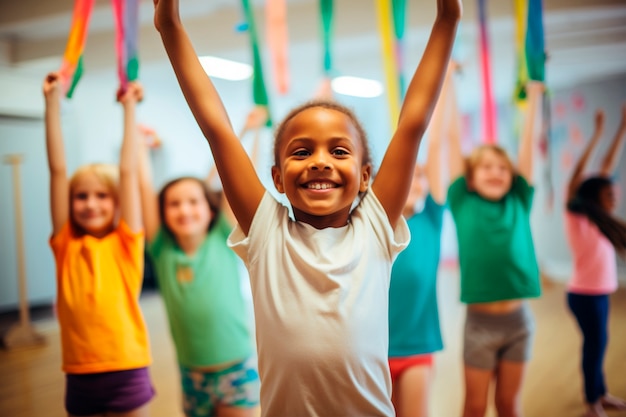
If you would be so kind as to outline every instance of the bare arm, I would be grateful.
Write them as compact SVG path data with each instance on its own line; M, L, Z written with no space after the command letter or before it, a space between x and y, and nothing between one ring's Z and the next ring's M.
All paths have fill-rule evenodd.
M124 109L124 132L120 156L119 171L120 169L119 190L120 217L134 233L142 230L141 209L141 199L138 188L138 130L136 122L136 103L142 99L143 93L141 86L135 83L131 83L125 93L118 98Z
M68 220L69 216L69 186L61 125L61 117L60 113L61 99L61 85L58 72L48 73L43 84L43 90L45 101L45 123L47 156L50 175L50 205L52 221L52 236L58 234L61 229Z
M602 161L600 172L600 174L607 177L613 175L620 157L624 144L624 138L626 135L626 104L622 108L622 116L620 124L616 132L613 140Z
M244 233L248 233L252 220L265 190L245 150L233 130L225 109L217 91L200 64L197 55L180 19L177 0L154 0L155 6L154 24L161 36L165 48L183 93L192 112L211 148L217 169L221 178L225 194L232 206L235 215Z
M397 130L392 138L377 175L373 183L372 188L386 212L392 227L396 225L401 215L410 186L419 146L437 100L449 60L462 7L459 0L437 0L438 9L437 17L433 26L430 37L422 58L409 85L405 99L400 112Z
M523 129L519 147L518 168L518 173L529 183L533 183L534 154L534 150L537 143L536 137L540 130L538 127L541 123L540 118L542 103L542 96L544 88L542 83L534 81L530 81L526 87L528 94L528 106L526 111Z
M604 112L601 110L597 110L595 117L595 125L594 132L590 140L574 168L567 187L567 202L574 198L577 189L582 179L584 171L593 151L602 135L604 128Z
M455 84L454 86L454 79L450 78L448 86L449 90L450 110L450 128L448 140L448 146L449 182L451 183L461 176L465 175L465 163L461 146L461 116L458 107Z
M151 242L154 238L160 225L157 196L153 186L153 181L151 165L150 161L149 148L143 137L139 136L139 153L138 157L139 163L138 179L142 210L142 217L145 233L146 241Z
M449 129L445 129L447 121L449 125L450 92L449 83L450 85L454 65L451 61L448 67L439 98L435 107L429 128L429 136L427 157L425 170L430 190L431 195L436 202L440 204L444 204L446 197L446 188L441 157L443 138L448 135Z

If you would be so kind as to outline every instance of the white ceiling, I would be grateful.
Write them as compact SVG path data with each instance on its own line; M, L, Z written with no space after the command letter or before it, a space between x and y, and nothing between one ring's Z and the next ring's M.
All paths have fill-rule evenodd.
M549 56L547 74L549 86L556 89L595 80L626 74L626 1L544 0L546 44ZM73 0L0 0L0 66L13 72L40 78L49 70L59 66L64 51L71 19ZM334 42L334 63L338 73L384 80L374 0L336 0L335 5ZM181 14L199 54L210 54L247 62L251 61L248 37L234 29L243 19L239 0L181 0ZM289 52L291 87L289 95L298 101L310 97L322 72L318 2L313 0L288 0ZM495 95L502 100L511 96L515 78L515 62L513 0L490 0L488 6L489 32ZM477 62L477 0L464 2L464 14L455 51L464 66L463 82L460 91L461 106L469 106L480 102L480 80ZM97 0L84 57L86 70L95 73L114 72L115 63L113 21L109 1ZM152 1L141 0L140 65L140 75L155 79L172 74L157 33L152 26ZM407 29L407 72L417 64L435 14L436 0L408 0ZM264 27L262 1L252 1L256 6L257 23L262 37ZM270 63L265 59L265 73L268 86L272 86Z

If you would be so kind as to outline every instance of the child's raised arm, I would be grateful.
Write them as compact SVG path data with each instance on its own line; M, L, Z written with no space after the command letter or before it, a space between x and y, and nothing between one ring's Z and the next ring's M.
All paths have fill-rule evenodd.
M141 211L146 241L150 242L154 239L160 225L157 196L153 184L153 179L149 151L149 147L144 137L138 135L139 146L138 158L139 164L138 179L142 211Z
M154 21L156 29L160 32L161 38L183 93L192 112L211 148L217 169L222 181L224 192L244 233L248 233L252 220L265 190L245 150L233 130L225 109L217 91L199 61L197 55L180 19L178 0L155 0L155 14Z
M448 140L448 146L449 182L451 183L461 176L465 175L465 162L462 151L461 142L461 116L458 107L456 91L453 77L451 77L448 83L448 98L450 101L450 128Z
M622 151L624 146L624 139L626 135L626 103L622 108L622 115L620 124L610 145L601 163L600 174L609 178L614 173Z
M523 129L519 147L518 168L518 172L520 176L524 177L529 184L533 182L533 174L535 147L537 143L536 136L539 131L538 127L541 123L540 118L542 103L542 97L544 89L543 82L532 81L527 84L526 88L528 95L528 106L526 111Z
M124 132L120 156L119 171L120 169L119 191L120 217L134 233L142 230L141 211L141 199L138 188L138 130L136 122L136 104L143 99L143 91L140 85L136 83L130 83L126 92L118 96L118 101L123 105L124 111Z
M400 218L408 193L420 143L426 129L439 94L451 53L457 27L462 11L460 0L437 0L437 17L433 26L430 37L422 58L409 85L401 110L397 128L391 140L373 184L372 188L386 212L393 228Z
M52 236L56 235L68 220L69 216L69 182L67 176L67 171L61 125L60 107L61 93L61 85L58 73L52 72L47 75L43 84L43 90L45 101L45 123L47 156L50 175L50 205L53 231L52 229Z
M429 186L431 196L437 203L442 204L445 202L447 188L445 184L443 168L441 159L443 138L449 136L450 128L445 126L450 126L449 122L450 108L450 89L449 85L451 81L453 63L450 63L434 110L429 127L428 147L425 171Z
M597 110L595 116L595 125L594 132L590 140L574 168L567 187L567 196L566 203L573 199L582 180L584 171L594 149L601 137L604 129L604 112L601 110Z

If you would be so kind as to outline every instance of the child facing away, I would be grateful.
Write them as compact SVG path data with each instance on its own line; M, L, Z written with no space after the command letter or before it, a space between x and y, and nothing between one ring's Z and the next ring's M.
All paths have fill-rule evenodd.
M97 416L112 415L127 417L143 417L149 415L148 404L154 394L148 370L151 360L148 332L139 303L143 272L144 237L141 224L140 202L137 186L137 147L134 135L136 103L142 100L142 87L132 82L126 92L118 94L118 100L124 108L124 132L119 168L102 164L91 164L80 167L68 181L67 177L60 115L61 85L58 73L49 73L44 81L46 140L50 178L51 217L53 229L50 244L55 258L57 286L57 310L62 346L62 368L66 375L65 407L69 416Z
M609 295L617 290L618 285L616 255L617 250L623 257L626 253L626 224L613 214L617 206L617 200L611 177L615 174L626 134L626 106L624 106L619 127L601 162L601 166L598 172L584 179L585 169L593 151L599 142L604 129L604 112L599 110L596 114L594 134L575 167L567 187L567 201L565 215L565 228L568 241L573 257L573 274L567 285L567 303L579 326L583 338L582 351L582 370L584 382L584 392L587 405L586 417L607 417L604 408L626 410L626 401L609 394L606 389L603 365L608 339Z
M461 12L461 4L456 0L439 1L437 15L428 44L407 92L397 127L377 175L370 188L371 165L365 133L351 111L333 102L312 102L292 110L277 130L272 175L276 190L285 194L293 211L294 219L289 218L289 210L276 201L261 183L249 158L233 130L218 93L202 68L180 19L177 0L156 0L155 5L155 22L185 97L211 148L224 190L238 223L228 241L249 269L253 296L261 386L261 413L265 416L394 415L388 364L388 291L392 262L409 240L408 229L401 215L411 182L420 140L426 128L445 73ZM351 209L360 194L360 204Z
M530 217L534 188L528 183L532 179L534 138L536 130L535 120L541 106L543 84L532 81L527 87L528 100L524 125L519 145L518 164L515 168L505 150L496 145L482 145L473 150L465 167L458 139L451 142L452 161L456 161L452 168L456 179L448 189L448 203L456 225L460 270L461 302L468 304L464 329L463 352L465 390L463 417L482 417L486 411L491 382L495 381L495 404L498 415L512 417L521 416L520 396L526 362L530 359L534 329L533 315L524 299L540 296L540 281L530 224Z
M223 416L238 417L256 416L258 412L259 392L259 379L254 352L248 310L243 297L238 260L235 254L227 245L227 238L233 228L234 220L226 200L220 192L210 191L208 186L213 170L205 180L193 177L176 178L166 184L157 196L152 187L148 152L142 152L140 167L140 183L148 252L153 263L159 290L164 302L180 369L184 412L187 417Z
M414 172L411 188L402 214L406 219L412 238L406 249L399 254L393 265L389 293L389 361L392 383L392 400L398 417L424 417L429 415L429 394L434 371L434 353L443 349L437 298L437 275L440 256L444 209L448 178L443 169L441 157L444 138L457 133L457 124L448 123L449 107L455 103L449 96L449 86L456 64L451 62L428 130L428 146L426 162L423 166L417 165Z

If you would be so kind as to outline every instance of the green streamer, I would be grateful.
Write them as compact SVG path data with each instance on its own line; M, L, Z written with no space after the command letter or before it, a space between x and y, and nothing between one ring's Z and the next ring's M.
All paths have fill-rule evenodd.
M332 61L331 38L332 40L333 30L332 25L334 16L333 15L333 0L320 0L320 12L321 16L322 30L324 53L323 63L324 67L324 72L327 77L330 77L333 69Z
M269 98L266 86L264 81L262 63L258 37L253 12L251 9L249 0L242 0L242 4L248 26L253 57L253 100L256 105L266 107L268 110L268 119L265 126L272 127L272 122L271 113L269 109Z
M396 41L395 50L396 65L398 73L400 94L399 95L402 101L404 98L407 86L403 70L404 66L404 40L406 21L406 0L392 0L392 9L394 33Z

